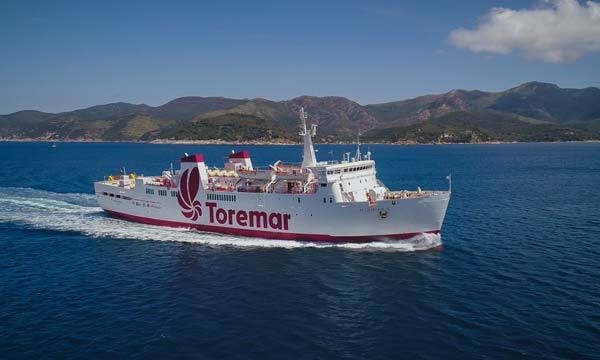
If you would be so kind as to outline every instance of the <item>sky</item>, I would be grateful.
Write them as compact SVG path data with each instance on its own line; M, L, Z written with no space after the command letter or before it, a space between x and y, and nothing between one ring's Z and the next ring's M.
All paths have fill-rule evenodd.
M449 91L454 88L499 91L530 81L552 82L562 87L600 87L600 3L571 0L527 1L489 0L469 1L365 1L260 1L21 1L5 0L0 3L0 115L27 109L58 112L119 101L156 106L182 96L214 96L284 100L302 95L343 96L362 104L378 103Z

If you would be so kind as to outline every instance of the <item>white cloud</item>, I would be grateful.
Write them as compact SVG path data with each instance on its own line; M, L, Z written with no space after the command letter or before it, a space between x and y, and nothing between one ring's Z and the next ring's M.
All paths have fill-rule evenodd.
M471 30L462 28L454 30L450 33L450 40L455 46L468 49L474 52L484 52L502 54L507 54L515 50L523 52L527 57L553 63L572 61L587 53L600 51L600 3L591 1L582 4L575 0L545 0L542 8L515 10L504 8L492 8L482 19L476 29Z

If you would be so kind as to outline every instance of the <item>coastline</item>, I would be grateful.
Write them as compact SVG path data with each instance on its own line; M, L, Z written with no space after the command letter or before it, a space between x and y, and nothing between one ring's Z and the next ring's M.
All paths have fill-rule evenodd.
M0 138L0 142L24 142L28 143L32 142L49 143L133 143L163 145L269 145L292 146L301 145L301 142L267 141L241 141L237 142L218 140L178 140L158 139L149 141L131 140L113 140L91 139L46 139L24 138L19 139L9 138ZM533 141L529 142L509 141L466 142L432 142L428 143L406 142L361 142L361 144L378 145L415 146L424 145L490 145L513 144L544 143L600 143L600 139L598 140L551 141ZM315 145L355 145L357 142L348 142L341 141L337 142L315 142Z

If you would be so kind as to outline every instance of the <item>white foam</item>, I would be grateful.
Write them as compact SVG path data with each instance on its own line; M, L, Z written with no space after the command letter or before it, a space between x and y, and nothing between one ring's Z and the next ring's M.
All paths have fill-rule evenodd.
M24 188L0 188L0 222L22 224L31 228L80 233L93 237L105 237L130 239L186 242L222 246L273 248L338 248L362 250L413 251L430 249L441 245L441 236L434 234L421 234L403 241L385 241L360 244L353 243L339 244L327 244L307 242L242 237L200 232L193 230L162 227L139 224L107 217L101 208L97 206L94 196L90 194L63 194Z

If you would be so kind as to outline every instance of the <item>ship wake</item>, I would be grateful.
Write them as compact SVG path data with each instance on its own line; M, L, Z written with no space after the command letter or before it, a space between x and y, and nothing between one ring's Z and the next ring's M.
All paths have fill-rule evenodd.
M327 244L297 241L260 239L200 232L194 230L170 228L138 224L108 217L97 204L94 195L71 193L64 194L25 188L0 188L0 223L15 224L24 228L77 233L92 237L185 242L219 246L251 247L262 248L337 248L361 250L410 251L427 250L441 246L441 236L437 234L421 234L403 241L386 241L365 243Z

